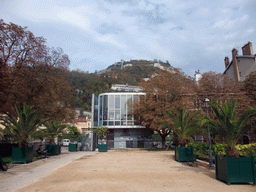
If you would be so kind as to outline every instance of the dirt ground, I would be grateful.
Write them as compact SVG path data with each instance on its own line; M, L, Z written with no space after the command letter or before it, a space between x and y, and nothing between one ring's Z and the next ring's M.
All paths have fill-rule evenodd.
M151 152L144 150L124 150L122 151L109 151L105 153L104 152L91 156L86 156L74 161L37 181L19 190L19 192L50 191L59 192L74 191L78 192L81 191L91 192L89 191L116 192L144 191L155 192L170 191L181 192L185 191L194 192L212 192L210 191L219 192L233 191L246 192L256 192L256 186L249 184L231 185L229 186L225 183L215 179L215 171L201 166L192 166L192 167L185 163L179 163L174 160L174 152L170 151Z

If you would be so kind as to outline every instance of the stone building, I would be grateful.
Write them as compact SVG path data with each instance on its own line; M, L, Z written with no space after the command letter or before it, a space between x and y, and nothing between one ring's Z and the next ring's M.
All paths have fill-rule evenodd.
M232 60L230 63L228 57L225 57L224 61L225 65L225 70L223 74L227 75L228 76L238 82L243 82L246 78L246 76L250 74L252 71L256 71L256 55L253 55L253 49L252 44L253 43L249 42L247 44L242 47L242 55L238 55L238 50L235 49L235 47L232 51Z
M79 117L75 119L71 119L70 124L76 127L77 127L77 128L80 133L84 133L86 134L90 131L91 127L91 119L87 117L79 116L77 116Z

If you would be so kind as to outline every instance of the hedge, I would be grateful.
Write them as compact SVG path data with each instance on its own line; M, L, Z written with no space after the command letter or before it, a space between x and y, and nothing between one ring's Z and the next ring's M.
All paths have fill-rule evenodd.
M252 156L256 156L256 143L251 143L253 144L239 145L241 144L237 145L236 146L237 151L238 149L239 155L248 157ZM209 155L209 144L205 143L201 143L197 144L190 143L185 146L189 147L193 147L194 148L194 152L199 154L208 155ZM218 143L212 145L212 154L215 155L215 154L220 155L225 155L226 153L226 145Z

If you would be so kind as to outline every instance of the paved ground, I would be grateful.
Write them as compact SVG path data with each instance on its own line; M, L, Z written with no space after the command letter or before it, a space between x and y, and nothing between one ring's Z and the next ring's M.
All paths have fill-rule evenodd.
M52 159L52 162L46 163L29 170L26 172L17 173L2 180L5 174L0 173L0 190L5 191L15 189L20 192L43 191L65 192L66 191L108 191L114 192L144 191L155 192L170 191L181 192L185 191L194 192L212 192L210 191L219 192L233 191L236 192L256 192L256 187L251 184L241 185L228 185L215 179L215 171L202 167L192 167L185 164L174 161L174 152L170 151L154 152L150 152L142 150L125 150L123 151L110 151L106 153L98 153L94 152L88 153L73 153L57 160ZM38 177L31 184L23 182L24 178L23 173L27 178ZM48 171L54 167L55 170ZM3 181L8 182L3 185ZM65 158L70 160L63 161ZM77 157L81 155L81 159ZM61 164L61 168L57 169ZM40 167L44 167L43 171ZM68 159L72 157L72 160Z
M68 152L66 148L65 148L61 150L63 151L61 155L56 156L52 156L46 159L41 159L28 164L16 164L10 168L7 172L1 172L0 170L0 191L14 191L18 189L28 185L50 174L60 168L74 161L79 158L95 154L95 152Z

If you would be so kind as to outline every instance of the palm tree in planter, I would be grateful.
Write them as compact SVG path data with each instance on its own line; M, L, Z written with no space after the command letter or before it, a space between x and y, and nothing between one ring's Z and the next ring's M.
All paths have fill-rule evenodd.
M236 113L236 108L237 100L231 100L228 102L224 103L221 105L215 101L209 104L215 116L214 120L207 117L204 118L203 123L207 124L214 130L222 137L222 141L227 147L227 152L226 156L216 156L215 159L216 174L216 178L224 181L229 184L233 182L252 182L256 183L255 164L255 157L239 157L238 151L236 150L235 146L240 138L244 135L243 134L252 129L255 129L256 125L252 124L250 120L256 116L256 108L250 108L245 111L238 117Z
M15 162L22 162L26 163L33 160L32 159L33 147L31 148L28 147L28 142L31 138L31 137L36 130L38 126L40 126L43 122L44 121L40 118L43 114L43 111L39 111L33 110L33 107L26 104L23 105L23 108L20 108L16 103L15 105L16 115L12 115L9 113L7 113L7 119L3 119L3 123L2 123L5 127L5 129L6 133L10 134L13 140L13 141L18 143L18 148L13 148L12 151L12 161Z
M101 152L106 152L107 150L107 144L103 144L103 140L107 134L108 132L108 131L107 127L103 126L98 126L95 131L96 135L97 134L101 141L101 144L98 144L98 151Z
M48 121L43 124L45 127L46 128L41 130L44 136L48 138L50 140L49 145L46 145L45 147L49 154L53 155L57 155L61 153L61 147L55 143L54 139L59 135L63 133L64 129L68 126L57 120L50 120L52 121Z
M176 147L175 150L175 160L179 161L194 161L195 157L194 153L193 152L193 148L186 148L185 146L187 142L187 140L194 140L195 134L200 128L199 124L200 116L196 113L189 113L188 108L184 107L180 109L177 109L173 112L168 112L167 114L173 123L172 129L175 134L176 134L179 141L179 143L180 147Z

